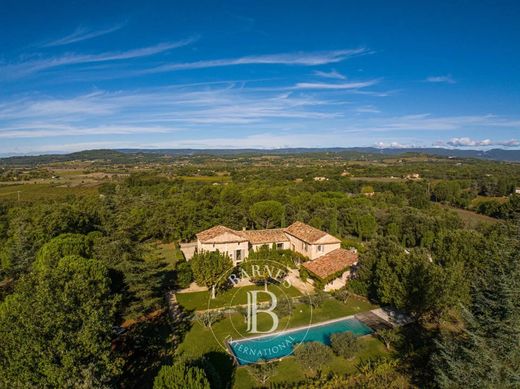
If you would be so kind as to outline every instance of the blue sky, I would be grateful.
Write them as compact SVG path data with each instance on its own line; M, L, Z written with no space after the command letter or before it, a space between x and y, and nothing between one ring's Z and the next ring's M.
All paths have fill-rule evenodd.
M482 148L499 147L520 148L520 2L516 1L259 1L43 1L3 0L0 15L0 154L44 153L99 148L254 148L356 146L400 147L407 146L429 147L434 146Z

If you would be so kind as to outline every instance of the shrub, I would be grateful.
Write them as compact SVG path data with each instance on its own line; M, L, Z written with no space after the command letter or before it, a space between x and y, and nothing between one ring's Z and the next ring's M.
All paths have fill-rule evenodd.
M277 362L270 362L260 361L260 362L249 367L248 370L251 376L258 382L264 386L272 376L276 374L277 370Z
M300 279L304 282L306 282L309 277L309 274L307 270L302 266L301 268L300 266L299 275Z
M320 371L322 366L327 363L331 361L333 357L333 353L331 349L327 346L321 343L317 342L308 342L302 344L294 350L294 354L296 358L299 362L303 368L309 370L313 372Z
M308 305L312 306L313 309L321 307L328 297L328 295L322 291L318 291L316 294L312 295L307 295L303 297L302 302Z
M205 327L209 327L219 321L223 318L223 313L219 311L206 311L197 314L197 318Z
M178 363L171 366L162 366L158 374L155 378L153 388L156 389L186 389L184 388L210 389L210 385L204 371L197 367L189 366L183 363Z
M341 356L347 359L353 358L356 352L360 351L360 343L358 339L354 336L352 332L346 332L340 333L332 334L330 338L331 344L332 349L336 355Z
M176 274L177 286L180 288L185 288L189 287L189 286L193 280L193 273L190 264L186 261L181 261L183 262L179 262L176 266Z
M333 293L333 297L337 299L339 301L343 303L346 303L349 299L351 295L351 292L346 289L342 289L338 290Z
M395 329L381 329L377 330L376 335L380 340L384 342L386 348L388 349L389 351L391 346L399 341L399 335L396 331Z
M290 315L292 311L292 303L290 299L291 298L283 298L278 300L277 305L275 309L277 313L280 317L284 317Z

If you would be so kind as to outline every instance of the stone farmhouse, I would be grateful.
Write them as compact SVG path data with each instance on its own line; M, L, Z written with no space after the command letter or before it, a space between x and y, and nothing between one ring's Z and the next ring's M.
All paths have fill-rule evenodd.
M228 254L235 266L247 259L250 252L258 249L263 246L275 246L280 249L289 249L297 252L309 258L309 261L302 264L306 270L316 277L326 282L329 290L335 285L342 286L350 274L350 267L356 265L358 258L357 251L342 249L340 240L332 235L301 222L297 221L286 228L258 230L236 230L220 225L196 234L197 241L181 247L186 258L189 261L195 252L210 251L217 251Z

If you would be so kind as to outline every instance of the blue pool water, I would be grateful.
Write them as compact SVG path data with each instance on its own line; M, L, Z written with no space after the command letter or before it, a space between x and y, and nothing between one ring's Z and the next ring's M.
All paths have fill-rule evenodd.
M228 343L240 365L245 365L257 362L260 360L269 360L284 357L291 354L294 346L302 342L316 341L328 345L330 344L330 335L342 332L351 331L354 335L359 336L370 334L373 330L355 318L347 318L324 324L293 330L286 331L267 336L252 338L247 338L235 341L231 341Z

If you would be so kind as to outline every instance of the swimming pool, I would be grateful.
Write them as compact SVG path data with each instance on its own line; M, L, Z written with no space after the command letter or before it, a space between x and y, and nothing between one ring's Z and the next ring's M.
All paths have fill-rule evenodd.
M254 363L260 360L268 360L281 358L291 354L295 345L304 342L316 341L328 345L330 344L330 335L342 332L351 331L354 335L359 336L370 334L373 330L360 321L353 317L349 317L311 326L282 332L269 335L232 341L228 342L229 347L240 365L245 365Z

